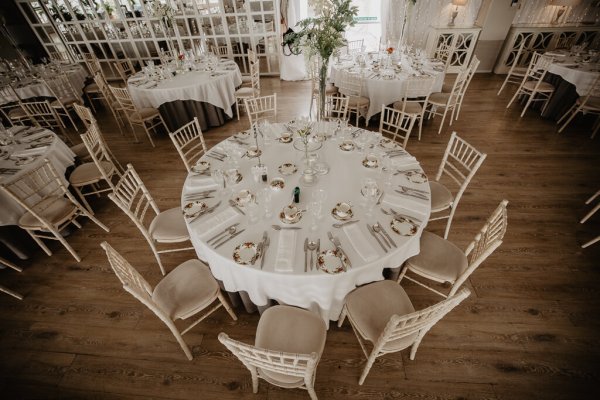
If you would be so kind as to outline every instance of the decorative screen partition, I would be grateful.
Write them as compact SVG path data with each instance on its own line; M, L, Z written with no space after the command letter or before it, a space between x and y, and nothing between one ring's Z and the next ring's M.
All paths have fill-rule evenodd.
M467 66L475 49L481 28L477 27L464 28L438 27L431 27L428 37L426 50L429 57L446 60L446 71L450 73L455 73Z
M160 49L176 53L186 49L196 53L209 50L213 46L227 46L229 56L236 60L243 71L247 71L247 49L255 48L261 61L261 73L269 75L279 74L279 13L277 0L159 0L159 4L168 5L174 14L172 18L161 19L153 13L153 2L140 0L15 0L27 20L47 52L67 51L74 60L82 60L82 53L94 53L98 58L105 71L112 71L114 60L128 58L142 65L148 60L159 60Z
M504 43L502 52L493 71L498 74L506 74L515 61L518 66L527 66L534 52L538 52L542 53L549 50L560 49L568 49L575 45L581 45L586 43L588 48L598 48L600 41L600 36L599 27L595 26L582 26L578 27L570 26L519 25L513 25L510 30Z

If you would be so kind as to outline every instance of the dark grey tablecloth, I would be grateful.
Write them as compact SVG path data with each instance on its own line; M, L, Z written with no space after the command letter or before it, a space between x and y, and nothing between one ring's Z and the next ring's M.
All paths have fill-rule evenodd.
M201 128L204 131L212 127L222 126L226 122L231 119L225 114L224 110L209 103L191 100L176 100L176 101L165 103L159 107L159 111L167 126L169 131L173 132L182 126L192 121L194 117L198 117Z

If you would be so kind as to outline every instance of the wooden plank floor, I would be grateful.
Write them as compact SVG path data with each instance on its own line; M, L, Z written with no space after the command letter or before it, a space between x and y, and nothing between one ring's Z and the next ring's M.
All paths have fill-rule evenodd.
M553 121L541 119L535 110L519 119L520 105L504 109L514 88L509 88L499 97L495 96L502 78L481 73L471 84L460 119L437 136L439 117L425 124L422 141L411 138L408 147L433 177L452 129L489 155L458 207L450 239L463 248L503 197L509 200L509 227L504 243L466 283L474 293L426 335L413 362L408 359L408 351L387 355L376 362L363 386L356 384L365 360L348 323L340 329L332 325L317 373L316 390L320 399L555 399L594 398L599 377L600 245L581 250L580 245L600 233L600 213L583 226L577 222L589 209L583 202L600 187L600 137L589 141L591 120L580 117L560 136ZM222 309L184 336L196 357L189 363L166 327L143 306L121 288L98 244L107 239L154 285L160 278L159 269L144 240L125 215L106 199L92 199L98 218L112 229L108 234L88 222L68 239L84 260L77 264L62 247L52 244L55 255L49 258L36 249L31 260L19 262L25 272L0 271L2 284L26 295L22 302L0 295L0 391L2 398L84 398L113 399L144 398L204 399L308 399L303 390L283 390L261 381L258 395L252 393L249 373L216 339L221 330L238 339L251 343L259 316L238 309L239 321L235 324ZM162 208L178 206L185 170L167 136L157 138L154 150L145 139L135 145L129 136L121 136L106 112L98 118L112 148L123 163L132 162ZM263 94L277 93L281 121L307 112L310 87L309 82L282 82L273 77L262 79ZM248 125L246 118L204 133L209 147ZM417 308L425 307L438 299L416 286L402 283ZM165 255L166 268L172 268L192 254ZM431 223L430 229L440 233L442 224Z

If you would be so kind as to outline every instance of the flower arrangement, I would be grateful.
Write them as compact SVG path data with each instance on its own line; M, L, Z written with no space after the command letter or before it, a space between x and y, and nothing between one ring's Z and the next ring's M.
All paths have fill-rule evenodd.
M394 52L395 49L392 47L388 47L386 50L387 54L391 54L390 55Z
M183 61L185 59L185 55L182 53L178 55L178 59L181 61Z
M154 17L160 18L163 22L167 23L167 22L171 23L174 18L176 13L174 8L169 5L161 3L159 0L153 0L151 7L152 13Z

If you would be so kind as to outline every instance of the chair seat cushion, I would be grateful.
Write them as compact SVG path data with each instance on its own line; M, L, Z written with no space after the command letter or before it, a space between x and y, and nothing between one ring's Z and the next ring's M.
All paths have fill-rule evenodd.
M451 92L454 85L450 83L445 83L442 85L442 89L441 92L444 93L449 93Z
M151 108L143 108L139 109L135 112L130 115L130 118L134 120L143 120L152 119L157 117L160 115L158 110L150 107Z
M451 192L443 185L436 181L430 181L429 183L431 195L431 211L436 212L444 210L450 207L453 202L453 196Z
M237 97L256 97L260 95L260 91L257 89L250 87L241 87L240 89L236 90L235 95Z
M15 119L26 118L27 116L27 114L24 109L19 106L10 110L8 113L8 117L11 119Z
M103 177L100 171L94 162L88 162L77 166L70 176L69 181L72 185L77 186L81 186L93 183L100 181ZM113 165L109 162L105 161L101 161L101 164L104 170L110 175L113 173Z
M316 353L320 357L324 349L327 328L322 318L318 315L306 310L294 307L280 305L269 308L261 316L257 328L255 346L261 348L276 351L304 354ZM261 374L270 378L274 381L283 383L291 387L303 384L303 378L261 369Z
M538 92L553 92L555 89L553 85L547 82L541 82L539 86L536 90ZM528 81L523 84L523 88L530 91L534 90L536 85L539 82L531 80L529 81Z
M51 196L41 201L38 205L34 207L34 212L39 213L41 217L45 218L49 223L56 226L61 224L70 218L77 210L75 205L71 201L66 198L57 196ZM43 228L43 224L32 214L28 210L19 220L18 225L23 228L28 229L39 229Z
M429 232L424 231L420 239L420 253L408 259L406 262L410 270L424 277L437 282L448 282L453 283L468 267L468 260L464 252L451 242L439 236Z
M450 93L444 93L439 92L435 93L432 93L429 98L428 102L434 105L445 106L448 102L450 98Z
M76 155L78 157L81 159L89 159L90 157L89 153L84 143L80 143L78 144L70 147L71 151L73 151Z
M398 283L388 280L385 280L374 283L365 285L354 290L346 297L346 306L348 311L348 315L353 325L361 334L364 338L374 344L385 328L390 319L394 315L403 316L414 312L415 310L408 296L402 287ZM387 343L384 347L385 350L394 351L398 351L408 347L415 341L418 332L409 335Z
M368 106L370 102L369 98L360 96L349 96L349 107L364 107Z
M101 92L97 84L95 83L89 83L91 84L86 85L84 89L84 92L87 93L99 93Z
M326 95L333 95L337 93L338 93L338 88L334 86L330 85L326 85L325 92ZM319 93L319 89L317 86L313 91L313 93L317 94Z
M163 243L175 243L184 241L189 239L189 233L185 223L182 211L178 208L172 208L157 215L152 221L149 228L149 232L152 238L157 241Z
M242 75L242 83L251 83L252 81L252 77L248 75L244 75L243 77Z
M528 67L516 67L512 70L511 75L520 76L525 76L527 72Z
M209 268L199 260L192 259L184 262L178 266L159 282L152 293L152 298L167 315L172 319L185 319L204 309L216 299L219 289L219 287L212 275Z
M421 104L417 102L407 102L405 108L404 112L410 114L421 114L423 110L423 108ZM393 108L401 111L403 106L403 102L402 101L398 101L393 103Z
M55 100L51 102L51 107L56 108L60 108L63 106L61 105L67 106L71 105L75 103L80 103L80 99L73 97L67 97L65 98L61 98L59 103L59 100Z

